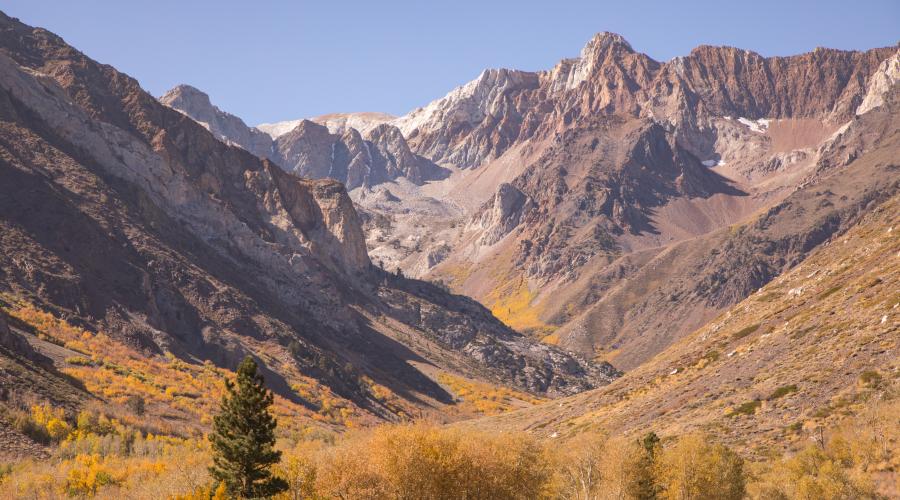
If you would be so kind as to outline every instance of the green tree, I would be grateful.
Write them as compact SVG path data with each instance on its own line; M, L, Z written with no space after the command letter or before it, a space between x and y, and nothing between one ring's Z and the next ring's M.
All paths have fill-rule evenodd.
M226 381L226 394L223 398L219 415L214 417L214 431L210 436L213 452L213 465L209 470L214 478L225 485L229 494L247 498L269 497L287 489L288 485L283 479L273 476L269 468L280 461L282 452L274 449L277 421L268 411L273 402L273 395L265 386L263 378L257 371L257 363L248 355L238 367L236 383Z
M631 496L640 500L653 500L657 498L658 490L654 470L660 445L660 438L653 432L648 432L638 443L640 454L638 460L633 466L632 482L629 485L628 489Z

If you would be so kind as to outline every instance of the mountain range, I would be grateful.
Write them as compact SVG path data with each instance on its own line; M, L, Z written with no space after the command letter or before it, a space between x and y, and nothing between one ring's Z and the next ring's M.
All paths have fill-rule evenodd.
M896 46L854 52L822 48L790 57L768 57L733 47L702 46L664 63L637 51L620 35L598 32L579 53L543 72L487 69L478 78L401 117L375 112L333 114L253 126L216 106L202 90L181 84L156 99L132 78L83 54L56 35L0 13L0 378L4 402L26 394L73 412L89 403L122 404L130 393L111 382L174 370L199 374L233 369L245 355L254 355L285 413L300 422L332 428L425 418L495 430L522 429L555 436L594 427L635 434L651 425L666 432L713 428L733 443L757 446L791 437L796 421L836 418L843 401L859 402L874 388L858 382L866 370L898 374L898 252L900 52ZM201 389L183 394L159 382L149 415L201 432L209 423L197 419L186 400L208 402ZM40 456L25 436L2 428L4 457ZM137 377L113 357L119 348L142 367Z
M207 126L167 107L141 89L135 80L80 53L54 34L5 16L0 19L0 81L2 125L0 144L0 212L2 216L0 275L5 304L10 308L23 301L92 332L103 332L151 357L168 353L186 361L232 367L249 352L260 357L270 383L280 395L298 404L315 408L320 402L306 400L290 387L306 377L329 388L363 418L391 419L405 413L438 412L455 399L437 380L439 374L469 377L542 395L568 394L606 383L619 373L609 365L590 361L527 338L503 324L478 303L430 283L393 274L373 266L367 254L362 225L344 186L337 181L300 178L244 149L221 142L215 134L242 129L248 139L261 137L234 118L212 109ZM335 139L324 126L304 121L291 137L320 133ZM388 389L400 402L390 407L372 393L372 383ZM373 129L364 149L392 134L389 129ZM11 368L3 373L11 388L22 382ZM10 342L13 352L22 345Z
M852 225L873 199L882 200L896 190L896 176L863 174L844 167L884 138L857 131L859 118L893 92L900 62L896 47L857 52L822 49L798 56L766 58L752 52L728 47L700 46L688 55L662 63L636 51L618 34L598 33L575 59L564 59L549 71L490 70L441 98L398 119L379 114L380 127L396 127L404 147L452 172L447 178L423 183L422 176L399 176L376 183L347 185L364 221L369 254L388 268L447 283L453 290L478 299L509 325L544 341L628 369L635 368L801 261L813 248ZM832 174L861 181L835 202L822 198L789 222L773 222L766 212L781 209L798 189L814 190ZM309 127L299 120L294 131L278 136L303 151L319 149L291 138ZM343 178L326 173L327 159L320 161L319 177ZM190 106L174 104L189 115Z

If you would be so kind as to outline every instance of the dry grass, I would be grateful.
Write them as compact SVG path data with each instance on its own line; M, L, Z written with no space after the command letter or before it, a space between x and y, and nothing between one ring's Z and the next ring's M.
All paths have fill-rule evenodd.
M491 429L527 429L544 434L572 435L591 427L631 435L652 429L661 434L672 435L702 430L754 455L800 446L822 429L834 428L864 411L900 381L900 217L900 195L870 213L846 234L821 247L804 262L647 363L605 388L527 409L480 420L470 424Z
M541 403L543 399L519 391L496 385L464 378L444 372L438 375L438 381L446 387L460 402L452 408L456 411L469 416L492 415Z

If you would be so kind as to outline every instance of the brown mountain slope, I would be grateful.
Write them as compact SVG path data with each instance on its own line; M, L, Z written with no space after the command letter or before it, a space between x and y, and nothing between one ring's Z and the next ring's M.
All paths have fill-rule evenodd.
M540 393L569 393L607 382L614 372L608 365L594 365L549 347L536 344L507 328L476 303L427 284L390 276L370 265L357 216L343 186L333 181L310 181L293 176L239 148L227 146L194 121L156 101L127 76L91 60L49 32L0 15L0 247L0 286L2 290L96 331L101 330L153 357L168 351L192 363L207 360L230 367L246 353L264 356L269 383L284 397L303 402L290 386L300 375L320 380L351 404L382 418L451 404L452 396L436 379L440 371L512 385ZM404 402L398 407L388 407L373 394L367 378L387 387Z
M628 369L648 359L674 339L700 326L724 309L737 302L800 261L813 249L832 235L841 233L876 203L900 189L900 174L892 168L899 145L897 135L900 128L894 106L857 118L834 143L823 150L813 170L802 179L804 187L746 223L733 225L671 246L625 255L596 275L586 275L549 303L547 315L564 326L554 333L562 344L572 347L579 344L582 352L600 352ZM860 161L847 163L860 154Z
M744 448L755 450L778 449L804 440L821 427L830 428L849 415L858 414L879 398L880 392L896 385L900 370L900 233L900 195L877 205L845 234L831 239L801 263L720 316L607 387L504 416L476 421L472 424L493 429L528 429L543 435L576 433L592 427L614 433L635 434L653 430L665 436L701 429Z
M892 171L877 177L839 169L894 137L898 123L890 118L859 118L855 113L872 88L891 93L894 79L882 77L898 57L896 47L858 52L824 50L787 58L763 58L753 53L730 48L701 47L684 57L659 65L610 34L595 37L578 60L561 65L540 92L501 86L502 99L486 90L463 92L467 86L398 121L417 119L418 134L441 134L441 124L424 119L472 107L462 96L495 106L496 114L508 110L500 102L533 106L525 96L539 96L547 102L527 136L520 131L508 150L499 150L468 166L475 171L457 176L459 187L447 198L485 192L468 188L471 182L499 177L509 179L473 210L453 238L442 234L443 258L424 275L448 282L452 288L478 299L510 325L588 356L600 356L625 369L633 368L797 263L820 242L851 224L873 199L892 194L897 176ZM799 187L846 175L837 200L810 199L803 211L777 217L781 202ZM737 235L731 232L770 210L777 210L770 221ZM423 246L422 254L430 255L435 248Z

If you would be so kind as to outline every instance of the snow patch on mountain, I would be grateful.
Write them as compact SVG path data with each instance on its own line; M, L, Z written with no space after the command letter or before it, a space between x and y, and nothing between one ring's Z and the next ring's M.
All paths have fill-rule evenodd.
M340 135L351 129L355 129L364 135L379 125L397 119L393 115L377 112L361 112L357 113L333 113L310 118L308 120L326 127L330 133ZM262 123L255 127L275 139L288 133L295 129L304 119L299 119L270 123Z
M335 134L342 134L352 128L360 132L360 134L365 135L379 125L389 122L397 118L394 116L386 113L374 112L361 112L357 113L334 113L320 116L309 119L314 122L318 123L327 127L330 133Z
M768 127L771 120L769 119L764 119L752 120L742 117L737 120L744 125L750 128L751 131L758 133L764 133Z
M294 120L271 123L264 123L256 126L257 129L267 134L274 139L286 134L296 128L304 119L297 119L299 120Z

